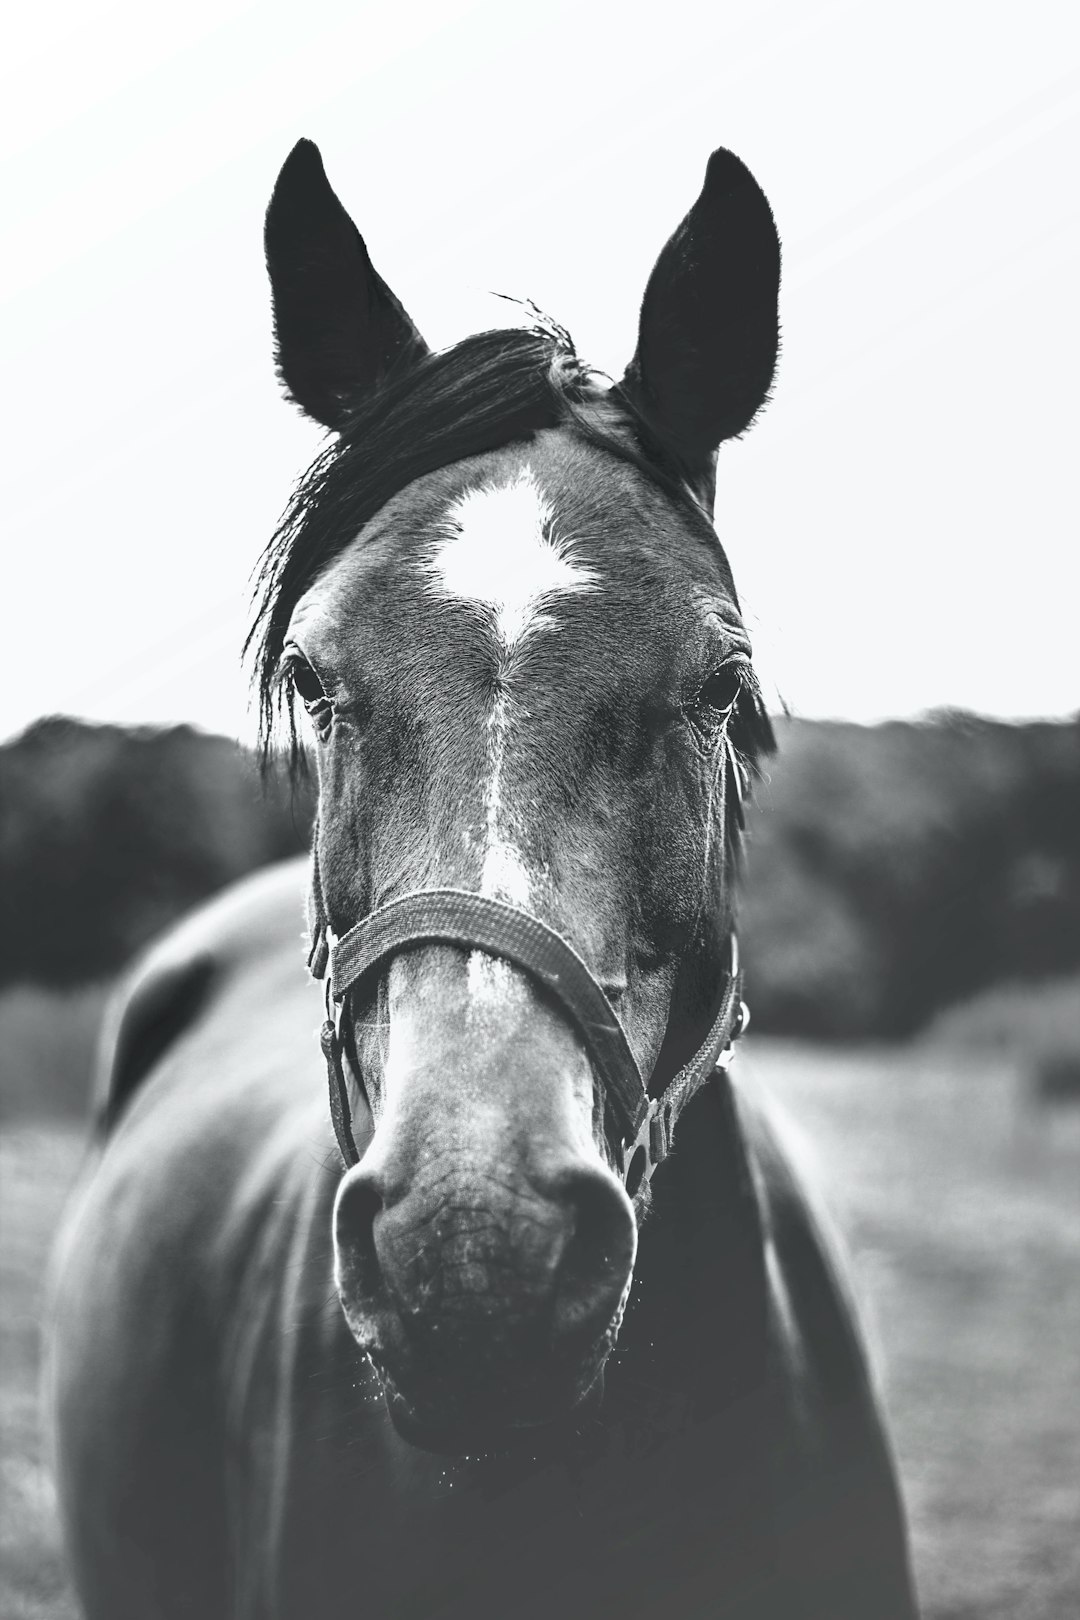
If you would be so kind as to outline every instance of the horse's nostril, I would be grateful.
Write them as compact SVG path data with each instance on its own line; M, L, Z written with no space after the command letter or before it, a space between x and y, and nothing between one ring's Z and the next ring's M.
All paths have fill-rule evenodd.
M383 1201L376 1178L363 1165L348 1174L338 1190L334 1218L334 1235L339 1278L350 1290L371 1295L377 1284L379 1266L374 1237L375 1218L383 1207Z
M632 1207L622 1187L606 1172L588 1170L573 1173L564 1179L558 1195L571 1211L572 1229L561 1259L556 1285L555 1324L557 1334L592 1339L603 1333L616 1315L632 1271L636 1249L636 1227Z

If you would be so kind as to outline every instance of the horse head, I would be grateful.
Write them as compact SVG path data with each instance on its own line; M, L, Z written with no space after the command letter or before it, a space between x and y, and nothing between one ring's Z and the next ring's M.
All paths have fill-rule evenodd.
M645 291L636 354L615 386L581 365L566 334L552 324L481 334L434 355L372 265L362 238L328 185L316 147L301 141L283 167L266 219L280 374L292 399L337 435L302 483L267 557L258 638L265 720L280 697L307 710L319 788L311 918L316 948L417 890L479 895L536 919L584 962L654 1096L700 1044L711 1019L732 931L732 871L748 769L770 739L730 570L710 519L718 445L747 428L767 396L776 359L779 246L767 200L738 158L714 152L701 194L662 252ZM340 999L344 1069L365 1144L337 1190L333 1228L338 1292L351 1333L380 1373L398 1429L418 1444L471 1451L571 1415L598 1381L626 1305L649 1188L624 1185L625 1145L590 1041L548 983L509 954L451 938L415 937L385 956Z

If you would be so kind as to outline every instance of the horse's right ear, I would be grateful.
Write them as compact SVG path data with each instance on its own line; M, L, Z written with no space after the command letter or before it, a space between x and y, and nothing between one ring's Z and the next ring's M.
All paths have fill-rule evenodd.
M272 288L278 371L289 395L309 415L330 428L339 428L361 396L392 370L426 355L428 348L403 308L373 267L362 237L328 183L318 146L307 139L298 142L282 167L267 211L265 229L266 260Z

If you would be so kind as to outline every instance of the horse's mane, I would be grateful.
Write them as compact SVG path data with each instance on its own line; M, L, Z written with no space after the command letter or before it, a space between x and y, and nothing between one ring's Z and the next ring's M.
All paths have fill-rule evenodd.
M550 426L569 425L591 442L638 466L715 542L714 533L671 452L659 443L628 398L580 361L568 333L545 317L529 329L494 330L477 334L391 374L365 396L335 441L322 451L298 483L284 515L264 553L256 577L256 615L243 650L253 653L263 763L269 758L277 715L283 710L288 721L290 768L303 769L303 755L295 727L290 683L281 681L280 662L287 628L298 600L386 503L415 480L452 463L492 451ZM771 729L758 693L747 691L742 751L751 759L771 745Z

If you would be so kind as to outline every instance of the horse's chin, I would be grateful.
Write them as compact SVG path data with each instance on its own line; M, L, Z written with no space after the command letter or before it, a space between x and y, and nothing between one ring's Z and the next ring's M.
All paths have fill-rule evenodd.
M438 1359L418 1348L396 1317L388 1315L377 1322L362 1322L345 1307L346 1320L384 1396L387 1411L397 1433L412 1446L443 1455L474 1458L481 1455L534 1454L564 1448L594 1420L603 1395L605 1367L620 1332L630 1283L604 1333L586 1346L580 1342L537 1348L529 1355L492 1353L493 1344L452 1347L441 1334Z
M466 1408L454 1409L454 1403L444 1398L438 1406L418 1404L407 1398L385 1372L379 1372L387 1410L396 1431L409 1445L438 1454L470 1459L498 1456L541 1456L563 1450L569 1434L576 1433L597 1412L603 1397L603 1363L592 1371L591 1378L570 1395L554 1396L548 1401L532 1400L528 1415L509 1410Z

